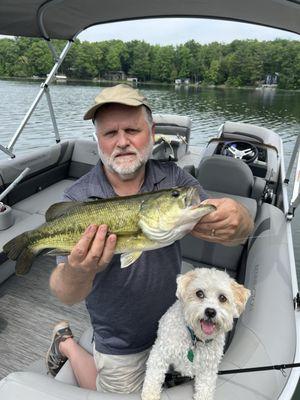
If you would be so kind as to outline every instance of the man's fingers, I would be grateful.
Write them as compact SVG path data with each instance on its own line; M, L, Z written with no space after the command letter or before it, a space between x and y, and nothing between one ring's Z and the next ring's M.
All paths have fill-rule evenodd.
M215 222L209 221L211 222L206 222L201 219L201 221L197 224L195 225L194 230L200 233L208 234L208 236L213 229L214 231L221 230L228 229L226 228L230 225L230 221L227 217L226 219L221 221Z
M82 262L85 258L88 252L90 245L93 240L98 228L96 224L91 224L86 230L78 242L74 247L70 254L69 259L71 262L78 263Z
M106 225L100 225L95 236L91 247L87 255L85 262L90 265L94 265L97 269L99 271L103 270L108 265L112 258L114 254L117 238L115 234L112 234L107 237L107 229L108 229Z
M93 242L88 253L86 258L88 262L93 261L97 263L97 265L102 255L105 244L106 237L107 231L107 226L105 225L100 225L98 228L93 240Z
M114 254L115 249L117 240L117 236L115 234L111 234L106 240L102 255L98 263L99 269L99 271L105 269L110 262Z

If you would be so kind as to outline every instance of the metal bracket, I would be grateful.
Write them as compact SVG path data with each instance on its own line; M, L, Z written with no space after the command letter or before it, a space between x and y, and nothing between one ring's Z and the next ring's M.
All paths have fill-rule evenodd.
M300 311L300 296L299 291L296 296L293 300L294 304L294 308L296 311Z
M5 147L0 144L0 150L7 154L8 155L12 158L15 158L15 154L11 152L8 148Z

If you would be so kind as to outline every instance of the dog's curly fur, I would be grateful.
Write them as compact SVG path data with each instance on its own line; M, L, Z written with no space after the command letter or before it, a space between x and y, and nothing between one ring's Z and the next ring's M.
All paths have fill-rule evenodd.
M150 353L147 365L146 375L142 391L142 400L159 400L166 373L170 365L184 376L195 378L195 400L212 400L216 385L218 366L222 358L226 332L232 329L234 319L240 316L250 295L250 291L234 281L227 273L215 269L197 268L177 277L177 300L174 305L170 307L160 320L157 338ZM188 351L195 356L192 362L188 357Z

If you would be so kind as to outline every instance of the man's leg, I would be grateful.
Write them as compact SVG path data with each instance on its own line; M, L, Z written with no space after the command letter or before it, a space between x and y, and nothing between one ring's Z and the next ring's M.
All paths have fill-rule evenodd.
M52 335L52 340L48 351L46 355L46 363L49 373L54 377L55 377L66 361L69 359L74 374L80 387L89 389L96 390L96 381L97 371L93 356L81 347L73 338L73 334L70 328L68 321L59 321L54 328Z
M72 338L69 338L64 341L60 342L59 347L60 352L69 359L71 366L77 381L80 387L92 390L96 390L96 382L97 372L93 356L84 349Z
M138 353L125 355L117 355L105 354L98 352L94 349L94 357L96 368L99 371L96 380L96 384L97 390L103 392L126 393L131 393L140 391L142 387L146 368L146 363L150 349Z

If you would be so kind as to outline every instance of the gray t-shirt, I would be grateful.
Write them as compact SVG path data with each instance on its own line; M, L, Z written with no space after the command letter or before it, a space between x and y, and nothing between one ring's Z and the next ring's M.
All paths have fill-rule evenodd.
M91 293L86 297L86 305L89 312L94 331L94 337L96 350L103 353L120 355L137 353L150 347L155 340L159 319L175 301L176 279L181 267L181 253L179 241L170 246L150 251L145 251L139 259L129 267L120 269L120 255L115 255L107 268L96 275ZM207 196L196 179L171 162L161 162L154 160L149 160L146 166L145 180L140 192L149 192L177 186L198 186L201 200L206 200ZM65 199L82 201L92 197L109 198L116 195L102 168L102 164L98 163L92 170L77 181L65 191Z

